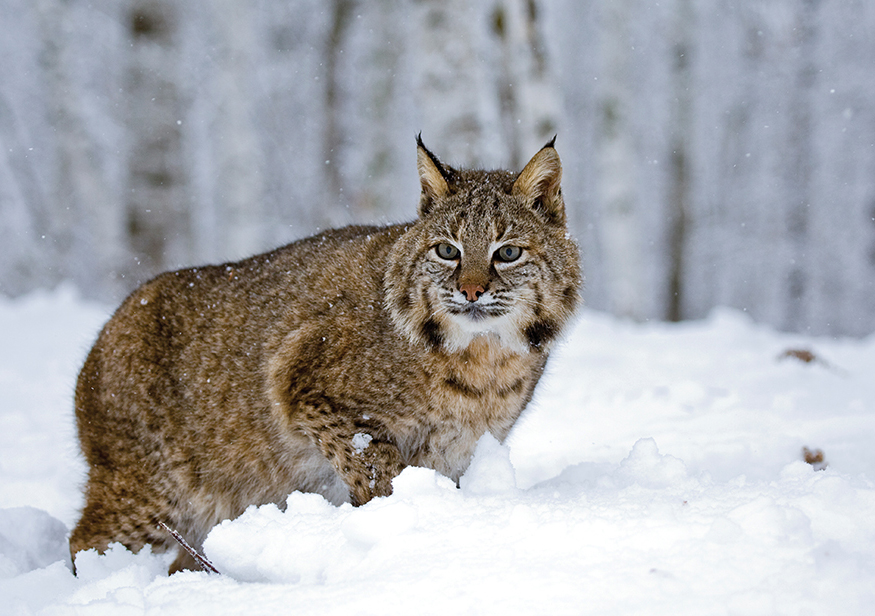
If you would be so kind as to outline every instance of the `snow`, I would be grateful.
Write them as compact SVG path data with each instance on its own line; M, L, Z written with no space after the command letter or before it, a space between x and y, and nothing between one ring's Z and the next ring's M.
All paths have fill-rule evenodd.
M352 441L352 445L355 453L359 454L363 452L369 445L373 438L370 434L364 433L358 433L353 436Z
M533 403L504 445L485 434L460 487L431 470L409 467L394 481L394 494L361 507L333 506L318 495L292 493L284 511L274 505L249 508L239 519L220 523L209 536L203 550L222 575L193 572L165 575L172 555L132 554L117 544L104 555L84 551L77 559L78 577L72 575L65 538L76 519L85 467L77 451L72 418L72 394L76 372L110 308L82 301L70 287L0 303L0 614L366 614L870 614L875 610L875 384L875 335L864 340L818 338L783 334L753 323L744 313L722 309L703 321L674 324L629 322L586 310L554 357ZM828 467L820 472L802 460L802 447L823 450ZM815 360L805 363L787 350L810 350Z

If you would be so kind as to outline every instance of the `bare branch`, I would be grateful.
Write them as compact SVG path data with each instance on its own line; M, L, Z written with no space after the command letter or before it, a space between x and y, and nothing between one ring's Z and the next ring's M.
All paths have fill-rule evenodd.
M178 532L171 528L163 522L159 522L159 525L169 533L192 558L200 565L202 569L208 573L220 574L220 572L214 567L210 561L200 554L185 541L185 540Z

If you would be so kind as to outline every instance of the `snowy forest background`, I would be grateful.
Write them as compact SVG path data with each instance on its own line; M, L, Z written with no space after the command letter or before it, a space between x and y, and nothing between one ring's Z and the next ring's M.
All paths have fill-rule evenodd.
M159 270L244 257L340 223L401 221L413 217L418 196L414 137L420 130L428 147L449 164L519 168L554 133L564 166L564 187L572 228L584 254L587 305L638 319L702 318L716 305L734 306L777 328L814 333L864 335L875 329L875 3L868 0L482 0L1 0L0 22L0 293L13 296L71 279L87 296L114 301Z

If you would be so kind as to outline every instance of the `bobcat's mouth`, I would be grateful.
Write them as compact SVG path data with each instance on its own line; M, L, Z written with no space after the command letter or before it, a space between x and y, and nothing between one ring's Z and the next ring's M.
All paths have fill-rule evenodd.
M507 311L497 306L489 306L480 302L470 302L462 305L456 304L451 305L448 310L452 315L464 317L474 322L479 322L489 318L502 317Z
M463 315L475 322L483 320L493 315L486 309L483 306L476 303L472 303L458 311L457 314Z

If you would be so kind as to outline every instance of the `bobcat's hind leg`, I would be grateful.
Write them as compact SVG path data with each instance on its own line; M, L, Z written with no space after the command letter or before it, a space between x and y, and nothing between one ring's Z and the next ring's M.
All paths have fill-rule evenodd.
M178 550L178 555L170 566L168 573L171 574L184 570L197 571L201 571L202 569L201 565L185 550L180 546Z
M124 490L115 489L92 478L89 482L86 494L86 503L79 520L72 532L69 540L70 554L75 566L75 555L82 550L96 549L100 553L104 552L111 543L118 542L133 552L137 552L146 544L152 545L153 552L160 553L175 546L175 542L163 529L159 528L157 522L162 512L141 495Z

